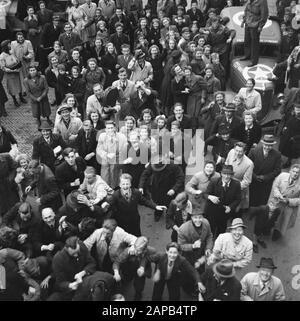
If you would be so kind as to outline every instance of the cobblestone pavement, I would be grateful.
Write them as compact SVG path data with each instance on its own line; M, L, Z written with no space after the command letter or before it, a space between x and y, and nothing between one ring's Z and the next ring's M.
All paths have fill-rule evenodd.
M31 108L29 102L29 97L24 97L28 101L27 104L22 104L20 107L16 108L13 103L13 102L10 96L9 100L6 104L6 109L9 117L1 117L1 122L6 128L10 130L18 142L19 150L21 153L25 153L30 157L32 153L32 144L33 140L38 134L37 126L31 112ZM51 107L52 111L51 118L53 120L55 116L56 107ZM50 88L49 95L50 101L52 101L53 94ZM5 79L3 83L5 86Z

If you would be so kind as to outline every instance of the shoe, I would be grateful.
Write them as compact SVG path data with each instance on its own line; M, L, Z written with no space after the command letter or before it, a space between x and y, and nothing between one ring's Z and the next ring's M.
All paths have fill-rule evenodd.
M13 98L13 101L16 108L20 107L20 105L16 98Z
M26 104L27 102L27 100L22 97L24 96L21 95L19 96L21 103Z
M250 57L244 56L238 60L243 61L245 61L250 59Z
M253 244L253 251L254 253L258 253L259 252L258 247L258 245L257 244Z
M158 214L154 214L154 221L157 222L159 221L162 215Z
M278 230L274 229L272 236L272 241L276 241L280 239L282 236L280 232Z
M259 240L258 238L257 242L262 248L266 249L267 247L266 243L262 240Z
M134 300L135 301L141 301L142 297L142 293L138 292L139 293L135 293Z

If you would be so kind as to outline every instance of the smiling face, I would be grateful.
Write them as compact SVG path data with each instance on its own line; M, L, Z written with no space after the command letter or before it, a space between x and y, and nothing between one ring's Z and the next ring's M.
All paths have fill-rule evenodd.
M299 178L300 174L300 169L296 167L293 167L290 171L290 173L291 179L296 180Z
M243 148L244 147L236 146L234 149L234 154L237 159L239 159L243 157L245 152Z
M67 105L73 108L75 105L75 100L73 96L69 97L68 96L67 102L66 100Z
M244 233L244 231L243 227L239 227L231 229L231 233L233 237L233 238L236 242L240 241Z
M149 113L144 113L143 115L143 119L146 124L149 124L151 121L151 114Z
M97 123L99 119L99 114L95 112L92 112L90 117L93 123Z
M46 139L50 138L50 136L51 130L47 129L42 129L41 132L42 136Z
M244 118L245 125L248 127L252 125L254 121L253 116L251 115L245 115Z
M204 170L205 174L208 176L212 175L213 174L215 170L213 164L209 163L205 165Z
M72 77L74 78L78 78L79 77L79 73L77 69L78 68L72 68Z
M88 67L91 69L89 70L95 70L97 65L96 65L95 61L91 61L88 63Z
M216 94L216 101L219 105L223 104L224 100L224 96L222 94L218 94L217 96Z
M122 191L127 192L131 187L131 183L130 179L126 179L122 178L120 181L120 187Z
M166 251L169 263L170 262L174 262L178 256L179 254L179 253L176 247L170 247L169 250Z
M270 279L273 273L273 269L264 268L260 268L258 274L259 274L259 278L260 278L262 282L268 282Z
M134 123L132 119L128 119L126 122L126 126L127 130L132 130L134 127Z
M191 219L193 223L196 227L200 227L202 223L203 217L201 214L197 214L196 216L195 214L191 216Z
M48 225L53 225L55 222L55 214L51 208L44 208L46 209L42 210L42 218L44 222Z

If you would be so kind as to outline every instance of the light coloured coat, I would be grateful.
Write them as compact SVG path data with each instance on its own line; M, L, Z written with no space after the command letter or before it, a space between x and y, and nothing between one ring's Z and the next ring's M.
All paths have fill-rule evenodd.
M245 209L249 208L249 185L251 184L254 165L252 161L245 155L240 160L236 160L234 148L228 154L225 163L227 165L232 165L233 167L234 174L234 178L238 180L241 184L242 196L241 202L237 208L236 211L240 209Z
M126 244L130 246L134 245L135 241L136 241L137 237L128 233L120 227L116 227L115 231L114 231L108 248L107 250L107 243L105 239L106 235L103 228L97 229L83 242L90 251L94 244L96 245L97 253L98 257L99 267L101 268L105 256L108 250L110 257L113 263L117 259L118 255L125 249L120 245Z
M269 202L273 202L277 206L280 208L281 212L279 216L275 225L275 228L279 230L283 236L286 233L287 229L292 228L295 224L297 216L299 212L300 206L300 178L291 185L289 185L290 174L285 172L278 175L275 180L273 184L269 199ZM289 203L285 204L279 200L280 197L284 197L288 198Z

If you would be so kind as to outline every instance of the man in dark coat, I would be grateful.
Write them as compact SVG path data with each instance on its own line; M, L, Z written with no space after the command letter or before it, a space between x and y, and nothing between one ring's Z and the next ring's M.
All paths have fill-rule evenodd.
M76 152L74 148L68 147L63 152L64 162L57 166L55 172L56 179L59 186L63 191L66 197L73 189L78 189L79 185L83 182L84 176L84 172L86 168L86 163L82 157L76 157Z
M34 177L33 181L30 185L26 187L25 192L27 193L32 189L36 188L38 196L36 202L40 207L40 209L50 207L56 210L61 206L62 202L59 188L55 177L53 173L49 167L43 164L39 164L38 160L32 160L29 164L29 170Z
M120 180L120 189L114 192L110 200L108 201L112 208L113 213L112 217L116 219L119 227L123 228L126 232L134 235L138 237L141 236L140 223L140 216L138 210L138 204L144 205L153 209L160 210L166 209L166 207L157 205L152 201L145 198L139 190L131 188L131 183L132 179L131 175L125 173L121 175Z
M82 41L78 33L72 32L72 28L70 24L69 23L65 23L64 28L65 33L61 33L58 40L63 47L64 50L66 50L69 56L70 59L71 57L71 50L75 47L79 47L82 45Z
M232 165L224 165L221 172L221 178L213 179L210 182L204 195L207 200L205 211L205 216L208 220L210 224L213 235L216 237L220 234L225 232L227 227L227 221L231 213L234 213L241 200L241 189L240 182L233 179L234 172L233 171Z
M212 268L208 268L201 276L201 288L200 290L203 295L205 301L240 301L240 298L242 286L238 280L235 276L235 272L233 264L229 259L225 259L215 264Z
M264 26L267 21L269 13L267 0L249 0L246 5L242 22L241 27L245 27L244 46L245 56L241 59L244 60L251 59L251 64L247 67L251 67L257 64L259 59L259 46L260 34Z
M60 230L59 229L59 217L56 217L53 209L49 207L50 208L44 208L41 213L42 217L42 221L40 223L35 229L33 235L33 245L35 256L39 256L41 255L46 257L51 260L57 251L63 247L63 244Z
M204 16L202 12L198 7L197 0L192 0L191 3L191 9L187 10L187 14L190 18L190 20L191 22L196 21L200 27L204 27L205 25L205 20Z
M186 282L191 283L192 280L194 286L194 290L192 294L194 294L197 288L200 281L199 275L196 270L183 256L179 255L179 245L173 241L166 246L166 254L162 255L157 265L157 269L153 277L154 285L152 297L152 301L161 301L164 290L165 284L167 284L169 295L169 301L180 301L180 287L185 286Z
M61 217L66 216L66 222L76 227L77 227L84 217L96 218L96 225L101 228L105 213L104 209L97 205L92 205L87 197L76 190L74 190L67 196L65 204L59 208L58 212L58 216Z
M266 205L262 205L249 208L248 213L250 219L255 218L255 221L253 235L253 252L258 253L258 244L263 248L267 248L267 246L263 239L264 236L269 235L280 213L280 209L275 206L271 201Z
M12 145L16 145L17 147L17 142L12 133L0 124L0 153L8 153L12 149Z
M238 116L234 115L235 110L236 110L234 105L233 103L229 103L226 107L223 108L224 112L224 115L220 115L216 117L215 121L212 126L210 133L210 135L213 135L217 133L221 127L225 127L230 129L231 133L232 132L240 125L241 121L241 120Z
M19 273L21 269L25 259L25 255L21 252L17 250L9 248L2 248L2 244L0 244L0 265L1 269L0 294L0 301L23 301L23 294L27 292L28 286L26 282L24 277ZM4 268L4 274L2 274L3 270ZM4 280L4 284L2 283Z
M213 146L212 150L212 154L215 162L216 164L216 172L220 172L230 150L234 148L234 145L236 141L232 137L231 139L231 134L230 129L229 129L225 127L224 128L220 127L218 133L211 136L207 138L207 139L204 144L209 145Z
M66 240L64 248L54 256L52 264L53 273L56 281L55 286L56 292L47 300L54 301L71 301L76 294L77 290L80 291L81 285L82 287L83 278L93 274L96 272L96 263L86 247L75 235Z
M279 150L284 156L288 157L288 161L284 164L284 168L291 166L291 160L300 156L300 104L294 104L294 115L287 122L283 129L282 134L280 138Z
M179 165L171 164L167 164L163 157L159 156L157 159L153 159L150 164L144 171L140 179L139 188L143 194L147 187L150 189L150 193L152 198L154 202L161 205L168 206L171 200L180 192L184 190L184 173ZM162 215L162 211L155 210L155 220L158 221ZM151 181L151 186L148 185Z
M135 86L137 90L130 96L129 106L130 110L130 115L134 116L136 119L140 118L142 111L147 108L151 109L154 115L158 114L157 113L156 104L155 99L157 95L157 92L151 89L146 87L144 82L139 80Z
M252 161L254 165L252 180L249 188L250 192L250 206L255 206L264 205L267 203L272 187L273 182L276 177L280 174L281 170L281 153L275 150L273 147L276 143L275 139L273 135L264 135L262 140L262 144L251 150L248 156Z
M41 132L41 136L35 138L33 142L33 146L32 159L37 160L46 165L54 172L55 170L55 163L58 159L60 155L60 151L61 151L67 147L64 141L61 136L62 135L52 133L52 127L45 121L43 121L39 129Z
M173 121L178 121L180 124L180 128L183 132L186 129L192 129L194 130L193 122L191 118L191 117L186 114L184 114L184 109L181 103L176 103L173 110L174 112L174 114L168 117L167 122L167 128L170 132L171 128L171 125Z
M99 169L98 163L96 159L97 137L97 131L93 128L91 120L88 119L83 121L83 126L79 131L76 138L75 143L75 149L76 147L78 153L85 161L88 166L91 166L97 169Z
M33 236L38 224L39 224L39 220L33 215L32 209L29 203L23 202L19 202L14 206L3 216L2 223L4 225L10 227L14 229L18 232L18 249L26 253L27 257L31 257L33 253Z
M118 55L122 54L121 53L121 48L123 44L128 44L130 43L129 38L126 34L123 33L123 24L119 22L118 21L115 25L115 30L116 32L110 36L110 43L111 41L114 45L116 49Z

